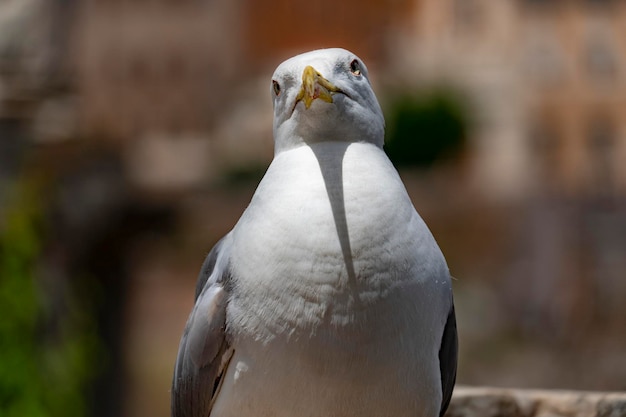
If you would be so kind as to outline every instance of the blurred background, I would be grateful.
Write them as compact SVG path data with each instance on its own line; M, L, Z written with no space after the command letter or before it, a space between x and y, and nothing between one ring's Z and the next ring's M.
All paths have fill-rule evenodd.
M0 0L0 416L168 416L171 375L180 336L192 305L196 275L209 249L239 218L272 156L270 78L275 66L291 55L318 47L346 47L365 59L387 119L386 149L402 175L413 200L443 249L453 274L461 346L459 384L595 390L626 390L626 4L621 0L350 0L338 1L227 0Z

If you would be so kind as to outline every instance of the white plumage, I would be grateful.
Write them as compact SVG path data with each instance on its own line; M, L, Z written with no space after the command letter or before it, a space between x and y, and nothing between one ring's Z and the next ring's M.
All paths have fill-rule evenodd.
M215 246L204 263L197 290L197 300L181 343L172 389L172 416L248 417L439 416L447 406L456 375L456 329L449 272L441 251L411 202L398 175L382 149L385 121L369 82L366 68L359 58L344 49L328 49L302 54L280 64L273 76L275 157L250 203L234 229Z

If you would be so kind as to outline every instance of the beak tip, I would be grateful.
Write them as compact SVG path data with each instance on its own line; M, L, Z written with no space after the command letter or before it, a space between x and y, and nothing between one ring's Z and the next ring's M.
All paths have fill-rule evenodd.
M326 79L316 70L312 66L308 66L303 70L302 81L302 87L296 99L296 105L298 101L303 101L306 109L310 109L312 102L318 98L328 103L333 103L332 93L342 91Z

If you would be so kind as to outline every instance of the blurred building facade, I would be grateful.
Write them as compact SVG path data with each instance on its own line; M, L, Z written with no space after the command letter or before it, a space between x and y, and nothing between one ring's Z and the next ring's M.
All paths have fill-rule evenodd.
M555 192L573 195L626 195L626 117L623 112L626 107L626 3L618 1L505 0L496 3L482 0L423 0L418 2L412 36L403 39L404 45L397 50L395 67L409 72L404 78L419 83L450 83L467 92L473 99L478 123L472 150L473 169L482 188L505 198L527 196L535 192Z
M80 4L73 32L72 49L77 78L79 128L81 136L114 142L126 148L127 161L131 175L141 186L167 188L201 184L231 165L266 164L272 157L271 120L271 103L267 96L267 79L276 63L293 54L314 48L342 46L360 51L364 58L381 59L386 55L390 28L410 12L415 4L407 0L384 3L377 1L347 1L339 5L331 1L311 2L229 1L140 2L91 0ZM163 172L159 175L156 166L161 166ZM246 138L246 144L242 147L241 138Z
M122 1L53 2L41 8L35 0L11 1L4 6L4 39L25 38L15 44L30 44L19 79L11 79L9 60L4 59L4 112L33 112L35 138L42 142L86 137L126 149L126 162L140 183L168 186L201 183L237 158L263 165L271 156L271 104L265 94L267 79L276 62L296 52L317 47L341 45L355 50L373 65L390 74L400 74L402 82L418 86L435 83L452 84L471 96L477 124L468 152L473 176L483 192L505 198L517 198L539 192L555 192L577 195L626 193L626 130L626 80L624 58L626 54L626 5L619 1L566 1L508 0L492 4L484 0L444 0L347 2L337 7L330 1L311 4L300 2L232 1L136 2ZM32 91L14 93L24 87L24 74L30 74L29 88L48 82L37 94L52 96L40 105ZM21 33L33 18L42 23L26 37ZM65 85L39 75L43 74L65 74ZM166 171L160 178L148 177L158 164ZM240 144L241 137L246 137L246 147Z

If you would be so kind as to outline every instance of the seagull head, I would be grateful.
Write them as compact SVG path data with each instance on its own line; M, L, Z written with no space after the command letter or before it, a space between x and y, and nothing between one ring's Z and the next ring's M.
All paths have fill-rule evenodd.
M382 111L370 84L367 68L360 58L346 49L335 48L312 51L290 58L279 65L272 76L271 91L274 107L274 118L273 125L276 153L296 147L322 142L368 142L382 147L384 139L384 120Z

